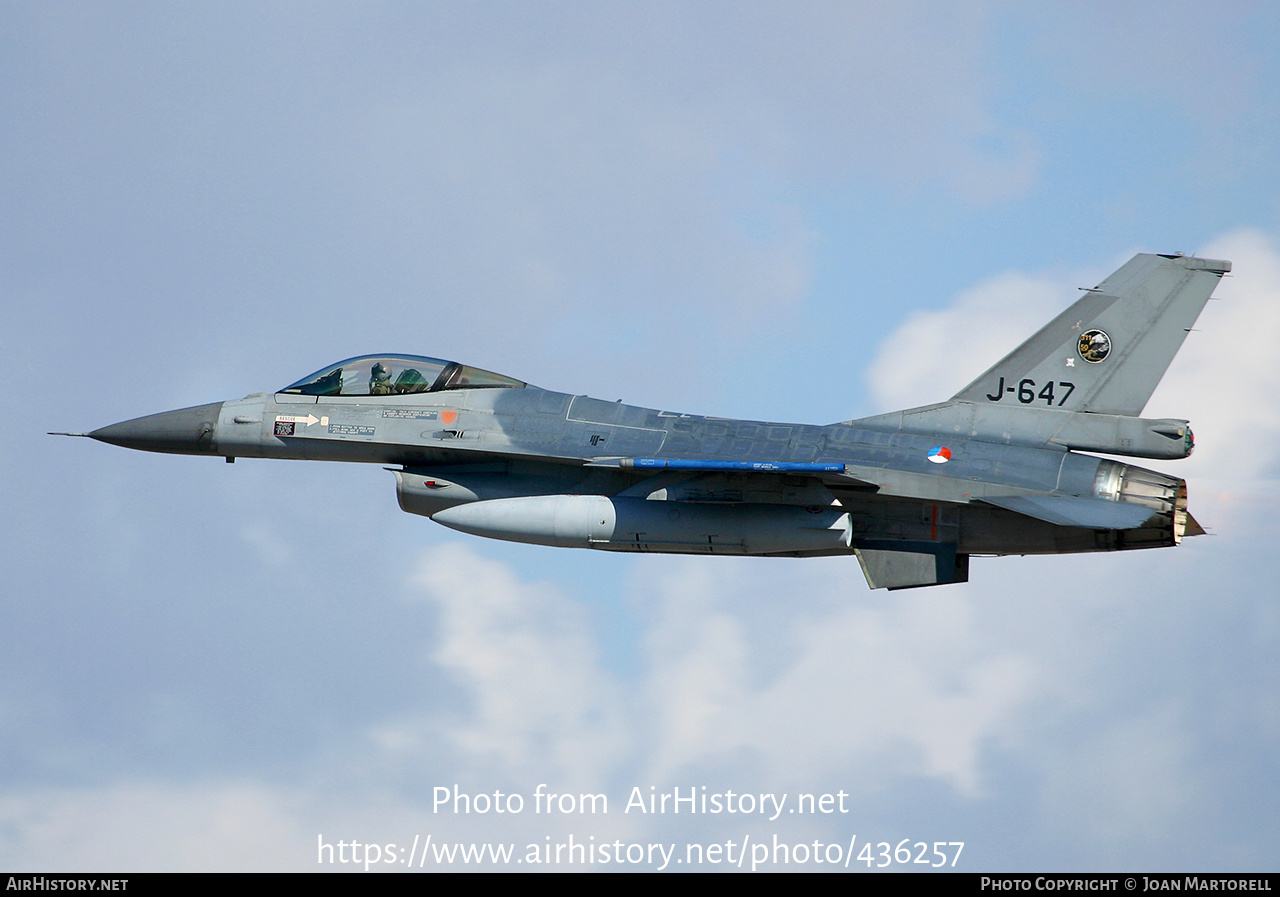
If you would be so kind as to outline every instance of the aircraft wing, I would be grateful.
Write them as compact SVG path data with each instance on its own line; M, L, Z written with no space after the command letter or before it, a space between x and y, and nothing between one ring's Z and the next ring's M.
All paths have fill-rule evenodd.
M983 497L979 501L1059 526L1114 530L1139 528L1157 512L1151 508L1139 504L1087 497L1040 495Z
M839 463L748 462L701 460L627 459L620 462L625 469L653 470L656 476L623 494L650 494L657 488L668 487L697 474L732 473L754 475L764 479L782 475L811 477L826 486L837 499L876 492L886 496L954 502L978 501L1059 526L1114 530L1135 529L1145 524L1156 511L1143 505L1097 498L1038 494L980 496L969 494L954 494L957 488L973 489L973 485L958 481L954 484L936 477L890 470L854 469Z
M658 498L671 501L712 502L754 500L777 501L787 504L828 505L834 502L837 491L877 492L881 486L847 472L847 465L840 463L682 459L625 458L621 459L597 459L588 463L588 467L608 467L650 473L648 477L620 493L618 497Z

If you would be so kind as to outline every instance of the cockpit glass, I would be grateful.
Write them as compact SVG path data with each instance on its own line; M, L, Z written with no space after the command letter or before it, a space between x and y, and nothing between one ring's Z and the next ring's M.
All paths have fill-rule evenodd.
M463 365L457 365L445 375L443 384L436 388L443 389L476 388L524 388L525 383L506 376Z
M352 358L320 370L284 388L281 392L317 396L385 396L404 395L449 389L482 388L523 388L525 383L511 378L444 360L417 356L384 355Z

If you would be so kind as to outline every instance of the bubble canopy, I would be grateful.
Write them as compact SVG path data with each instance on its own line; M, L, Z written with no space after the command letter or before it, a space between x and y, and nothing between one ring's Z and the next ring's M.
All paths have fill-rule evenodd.
M526 383L498 374L446 360L412 355L372 355L351 358L326 367L291 384L280 391L284 393L319 396L391 396L459 389L486 388L524 388Z

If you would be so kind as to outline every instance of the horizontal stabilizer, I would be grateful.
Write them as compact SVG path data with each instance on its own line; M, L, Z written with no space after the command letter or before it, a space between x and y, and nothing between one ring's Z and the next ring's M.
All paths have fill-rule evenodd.
M1122 530L1139 528L1157 511L1142 505L1095 498L1045 495L986 497L980 501L1059 526L1109 530Z

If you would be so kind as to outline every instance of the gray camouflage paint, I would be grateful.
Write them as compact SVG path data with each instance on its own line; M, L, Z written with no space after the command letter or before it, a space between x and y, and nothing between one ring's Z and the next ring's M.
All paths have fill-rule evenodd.
M86 434L101 441L144 450L225 456L348 461L394 465L401 508L467 532L516 541L628 551L799 556L857 553L870 587L902 588L968 580L969 555L1083 552L1172 545L1201 531L1186 512L1186 485L1178 479L1081 452L1173 459L1189 455L1193 441L1186 421L1137 417L1230 262L1145 254L1137 256L946 403L824 426L678 414L535 388L461 388L407 395L329 396L262 394L127 421ZM844 471L651 471L628 469L624 463L647 458L717 462L780 462L844 464Z

